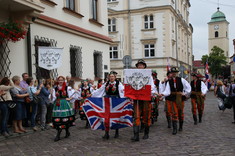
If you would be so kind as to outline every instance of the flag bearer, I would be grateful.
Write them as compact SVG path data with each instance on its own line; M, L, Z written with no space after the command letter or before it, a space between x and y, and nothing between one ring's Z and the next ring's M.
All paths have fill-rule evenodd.
M93 92L92 97L103 97L120 98L124 98L124 87L122 83L116 79L117 72L113 71L111 71L108 78L109 80L105 83L97 90ZM103 139L109 139L109 126L108 124L105 128L105 136L104 134ZM117 129L115 129L115 134L114 138L118 138L119 136L119 130Z

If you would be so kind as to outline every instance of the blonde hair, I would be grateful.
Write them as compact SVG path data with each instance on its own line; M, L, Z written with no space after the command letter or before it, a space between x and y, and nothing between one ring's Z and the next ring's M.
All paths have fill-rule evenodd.
M218 86L222 86L223 84L224 83L220 80L217 80L217 84Z

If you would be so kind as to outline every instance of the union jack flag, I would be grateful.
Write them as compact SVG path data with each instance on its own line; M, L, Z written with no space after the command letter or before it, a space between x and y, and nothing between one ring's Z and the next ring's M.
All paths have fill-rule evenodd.
M86 99L84 105L82 106L84 111L91 126L91 129L95 130L99 129L106 130L113 129L117 129L127 127L132 127L133 125L133 120L132 116L133 110L133 105L132 105L130 100L126 98L106 98L108 97L100 98L91 98L91 97Z

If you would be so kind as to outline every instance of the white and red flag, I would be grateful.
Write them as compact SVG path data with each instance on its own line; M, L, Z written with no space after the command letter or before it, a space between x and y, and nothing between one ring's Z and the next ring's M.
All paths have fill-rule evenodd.
M124 96L136 100L143 100L150 101L151 99L151 83L152 79L151 74L152 74L151 69L124 69Z
M167 71L168 73L171 69L171 67L169 61L169 56L167 59Z

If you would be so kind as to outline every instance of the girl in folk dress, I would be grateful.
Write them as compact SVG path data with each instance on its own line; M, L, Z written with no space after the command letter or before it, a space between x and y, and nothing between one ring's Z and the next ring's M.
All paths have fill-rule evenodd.
M65 129L66 133L65 138L69 137L70 135L69 129L70 127L75 125L74 121L75 121L74 111L72 107L70 102L68 102L72 99L68 97L68 90L65 82L65 78L63 76L59 76L57 80L58 81L58 85L55 88L53 95L56 99L54 103L52 118L53 122L53 127L57 130L57 134L54 140L55 141L61 140L60 139L60 135L63 129Z

